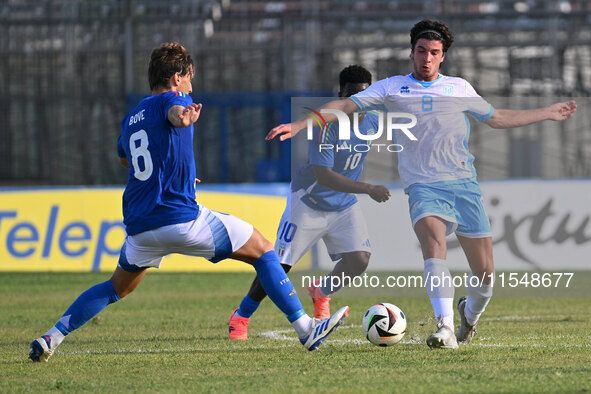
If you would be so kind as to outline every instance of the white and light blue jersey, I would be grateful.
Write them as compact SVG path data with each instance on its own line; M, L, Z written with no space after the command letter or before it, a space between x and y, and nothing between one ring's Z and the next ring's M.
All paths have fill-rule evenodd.
M398 153L399 173L405 187L415 183L429 183L443 181L452 181L477 177L473 164L474 158L469 151L468 144L470 125L466 113L471 115L482 122L490 118L494 112L494 108L478 94L465 79L440 75L436 80L427 82L417 80L410 74L405 76L395 76L376 82L365 90L351 97L361 110L377 105L384 105L388 112L409 113L417 117L417 125L408 130L416 137L417 141L411 140L399 130L395 131L396 142L405 148Z
M337 191L318 184L313 170L312 165L328 167L334 171L355 181L360 178L363 167L363 162L370 148L370 141L362 140L352 131L350 140L339 140L339 128L337 122L332 122L326 129L314 128L313 139L309 141L308 163L299 168L292 180L292 192L302 190L306 193L301 197L303 202L311 208L324 211L341 211L351 206L357 202L356 196L350 193ZM378 129L378 114L374 111L368 111L359 125L358 130L361 135L371 135L376 133Z
M193 149L193 125L183 128L176 128L167 119L168 110L174 105L189 106L192 102L191 96L180 92L166 92L144 98L135 109L125 116L122 123L122 131L118 141L118 153L120 157L126 158L129 164L128 180L123 197L123 215L127 233L132 235L167 225L187 222L196 219L199 207L195 200L195 181L196 173Z

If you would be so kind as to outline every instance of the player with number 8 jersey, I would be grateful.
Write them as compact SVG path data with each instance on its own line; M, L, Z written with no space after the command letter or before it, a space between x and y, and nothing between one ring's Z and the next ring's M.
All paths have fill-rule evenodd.
M132 164L123 198L123 209L124 221L128 235L133 235L165 225L187 222L196 218L200 207L195 200L195 182L186 182L196 178L196 170L192 149L181 149L193 145L193 127L177 128L166 119L166 115L171 107L178 105L184 107L191 105L192 99L187 93L170 91L144 98L137 107L122 120L122 132L118 142L118 152L120 157L131 157ZM174 153L175 160L168 159Z
M234 216L210 210L195 201L196 173L193 148L194 124L199 118L203 105L193 103L191 98L194 63L187 50L179 43L165 43L152 51L148 72L152 95L145 98L123 120L122 133L118 141L118 152L121 164L128 168L128 181L123 198L123 210L127 236L121 250L118 266L110 279L88 289L79 296L51 329L31 343L29 358L35 362L47 361L65 337L85 324L109 305L128 295L139 285L148 268L159 268L164 257L173 253L203 257L215 263L227 258L239 260L253 266L270 298L285 315L306 349L314 351L343 320L348 307L344 307L332 316L319 323L306 314L270 243L250 224Z

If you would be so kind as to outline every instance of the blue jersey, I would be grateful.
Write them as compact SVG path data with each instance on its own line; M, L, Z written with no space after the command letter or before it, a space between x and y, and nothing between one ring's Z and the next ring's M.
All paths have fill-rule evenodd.
M363 162L370 148L369 141L358 138L355 133L351 131L351 140L339 140L338 123L333 121L328 128L314 130L313 139L309 141L308 163L298 169L292 180L292 191L304 190L305 194L301 197L303 202L313 209L325 211L341 211L351 206L357 202L356 196L350 193L337 191L318 184L311 165L330 167L334 171L355 181L359 180L363 167ZM359 133L363 135L371 135L376 133L378 129L378 114L374 111L368 111L359 125Z
M195 196L195 181L196 173L193 149L193 125L183 128L176 128L167 119L168 110L174 105L189 106L192 102L191 96L180 92L167 92L147 97L123 119L121 136L118 141L118 153L120 157L126 158L130 166L127 183L123 197L123 215L127 233L132 235L167 225L186 222L196 219L199 209Z

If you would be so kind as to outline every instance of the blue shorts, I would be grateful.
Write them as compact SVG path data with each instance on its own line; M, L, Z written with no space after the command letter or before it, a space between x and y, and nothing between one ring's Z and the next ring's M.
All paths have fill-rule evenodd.
M479 185L475 179L467 179L455 181L444 181L432 183L415 183L406 188L405 192L409 197L409 207L413 228L420 219L429 216L435 216L441 218L447 222L446 236L454 232L459 235L471 238L483 238L492 236L490 223L484 208L482 193Z

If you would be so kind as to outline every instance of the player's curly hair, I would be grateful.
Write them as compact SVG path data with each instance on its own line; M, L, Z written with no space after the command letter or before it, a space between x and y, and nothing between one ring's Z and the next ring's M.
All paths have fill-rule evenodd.
M148 78L151 91L158 87L170 88L170 79L175 73L179 72L181 77L194 72L194 64L192 59L187 50L181 44L175 43L164 43L159 47L154 49L151 54L148 72Z
M339 77L339 81L340 89L343 90L346 84L349 83L355 84L360 83L366 83L371 85L372 81L372 76L370 72L362 66L358 65L351 65L346 67L340 72Z
M447 25L442 22L438 21L425 19L415 24L410 32L411 42L411 48L414 50L416 43L421 37L430 40L438 40L442 42L443 52L445 53L452 44L454 39L451 31Z

